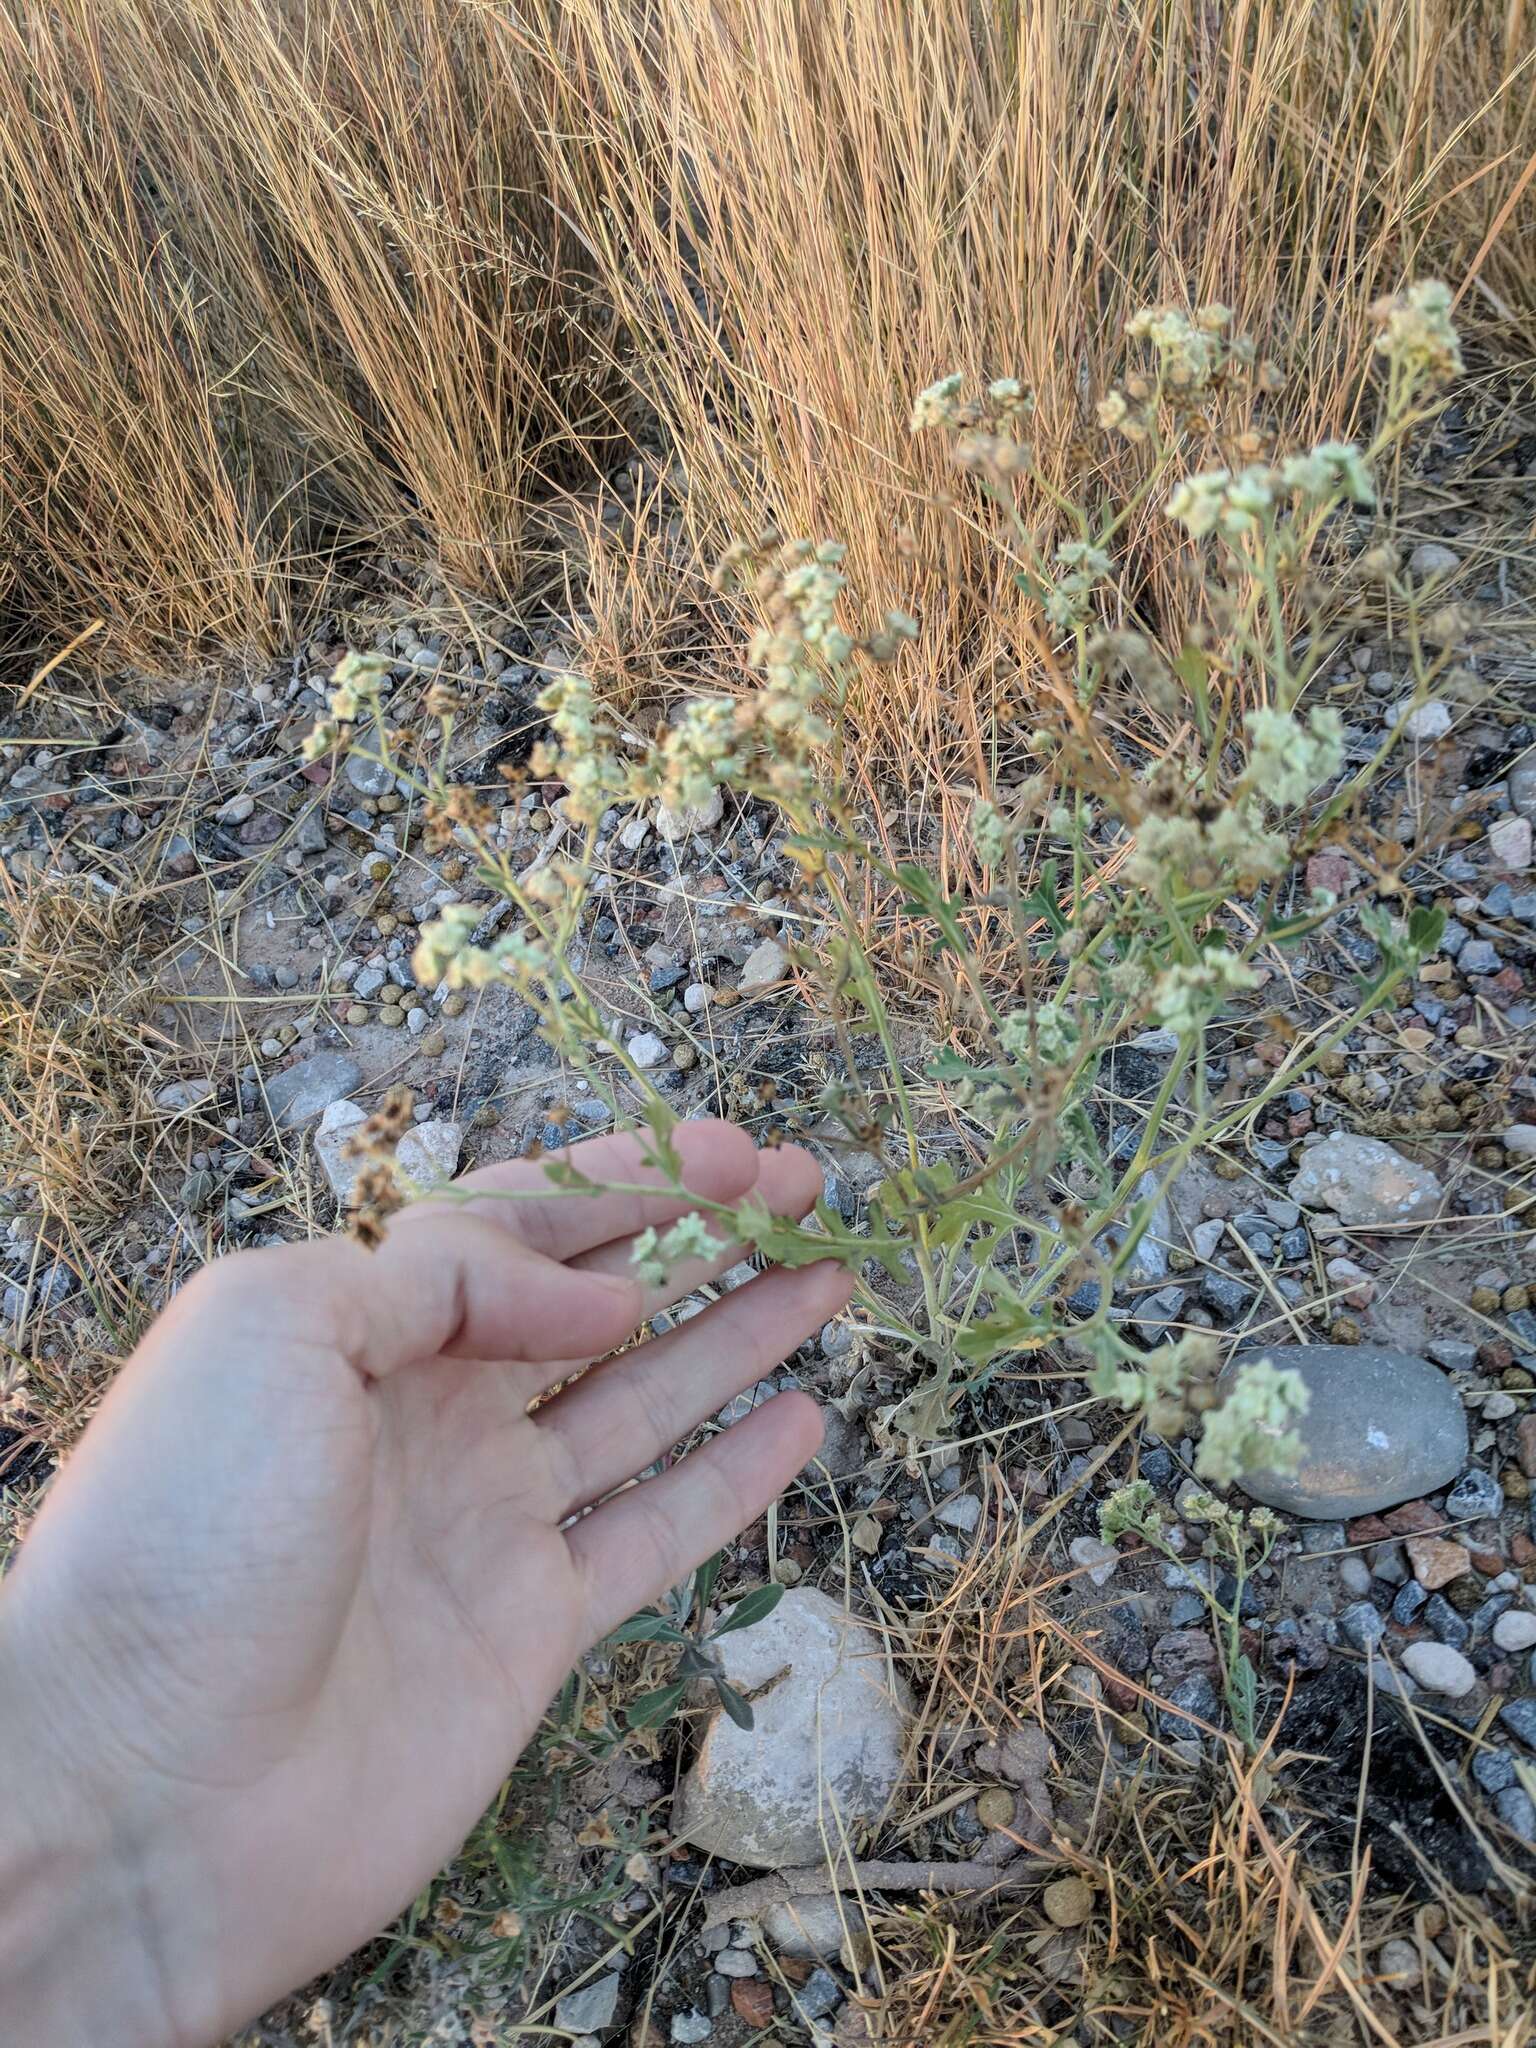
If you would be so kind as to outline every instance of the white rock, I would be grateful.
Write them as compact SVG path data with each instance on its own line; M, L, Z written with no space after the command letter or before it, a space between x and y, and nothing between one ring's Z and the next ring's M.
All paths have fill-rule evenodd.
M1388 712L1389 722L1395 727L1401 725L1407 738L1421 742L1431 741L1442 737L1450 731L1453 721L1450 708L1441 702L1429 701L1413 709L1411 700L1406 700Z
M936 1519L947 1526L965 1533L972 1533L980 1521L983 1505L979 1497L973 1494L961 1494L936 1510Z
M1488 836L1491 855L1496 866L1507 871L1525 871L1531 867L1533 854L1533 828L1531 820L1516 814L1498 819L1490 828Z
M444 1121L430 1121L410 1127L399 1141L395 1155L399 1168L413 1181L425 1187L451 1178L457 1167L462 1140L462 1126ZM315 1154L336 1199L344 1206L351 1201L358 1173L367 1162L344 1157L344 1147L359 1125L365 1121L367 1112L354 1100L344 1099L329 1104L315 1133Z
M211 1079L200 1078L173 1082L157 1092L155 1099L157 1106L177 1112L186 1112L208 1101L215 1093L215 1086Z
M748 956L742 968L739 984L740 991L744 994L773 986L782 981L788 966L787 952L780 942L772 938L765 938Z
M753 1696L755 1727L744 1732L717 1707L674 1803L672 1822L677 1838L737 1862L767 1868L800 1867L823 1860L825 1843L857 1838L882 1811L901 1778L908 1698L899 1678L893 1682L882 1640L818 1591L789 1591L764 1621L722 1637L714 1647L729 1683Z
M1445 1644L1430 1641L1409 1644L1402 1653L1401 1663L1412 1678L1427 1691L1459 1699L1472 1689L1478 1680L1475 1668L1461 1652Z
M1536 1159L1536 1124L1519 1123L1509 1126L1502 1135L1502 1142L1507 1150L1518 1158Z
M1422 1966L1419 1953L1414 1944L1405 1939L1398 1938L1385 1942L1377 1952L1376 1965L1379 1976L1386 1981L1401 1984L1416 1983L1422 1975Z
M609 2027L616 2019L623 1975L616 1970L564 1994L557 2003L555 2016L558 2027L582 2034Z
M694 982L687 985L682 993L685 1010L690 1014L699 1015L708 1007L712 998L712 991L706 983Z
M704 804L675 810L664 804L658 804L655 821L658 834L669 842L709 830L719 822L723 812L723 794L717 786L712 790Z
M1074 1538L1068 1548L1073 1564L1086 1569L1088 1578L1096 1586L1104 1586L1113 1575L1120 1561L1120 1554L1116 1548L1090 1535Z
M1409 558L1409 567L1414 576L1421 580L1450 574L1460 567L1461 557L1453 550L1439 542L1425 542L1416 547Z
M1519 1405L1511 1394L1500 1391L1487 1395L1481 1406L1480 1413L1482 1421L1491 1423L1505 1420L1516 1414Z
M1425 1221L1436 1215L1444 1199L1444 1190L1432 1170L1409 1160L1381 1140L1347 1133L1334 1133L1307 1151L1289 1190L1292 1198L1310 1208L1327 1208L1347 1226L1366 1228Z
M1511 1609L1498 1617L1492 1628L1492 1640L1499 1649L1510 1652L1520 1652L1536 1646L1536 1613Z
M625 850L632 853L640 850L650 835L650 826L643 816L636 814L627 820L620 829L618 835L619 844Z
M770 1904L762 1913L763 1932L774 1948L785 1957L807 1960L841 1960L850 1968L859 1969L867 1957L870 1944L868 1925L857 1897L818 1894Z
M669 1056L666 1042L654 1032L635 1033L629 1040L627 1046L628 1057L641 1069L653 1069L665 1064Z
M230 798L215 811L216 822L227 825L237 825L244 822L252 816L255 806L254 798L246 793Z

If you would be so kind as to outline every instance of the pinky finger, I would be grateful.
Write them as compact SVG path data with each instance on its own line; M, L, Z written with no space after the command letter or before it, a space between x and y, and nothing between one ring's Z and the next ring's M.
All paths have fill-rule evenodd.
M787 1391L770 1401L656 1478L630 1487L572 1525L565 1534L585 1593L584 1627L587 1640L595 1641L658 1597L757 1518L820 1447L823 1434L821 1411L807 1395Z

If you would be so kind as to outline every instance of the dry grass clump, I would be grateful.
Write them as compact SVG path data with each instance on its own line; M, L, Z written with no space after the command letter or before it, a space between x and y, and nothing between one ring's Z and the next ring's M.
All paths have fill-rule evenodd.
M8 1L0 13L0 338L0 520L17 568L12 600L42 637L104 613L113 653L156 661L201 638L261 641L282 630L344 551L392 541L472 587L515 583L528 503L555 476L600 459L614 432L612 369L594 351L592 299L575 239L548 205L520 101L496 88L485 27L457 0L391 8L350 0L293 9L278 0L112 0Z
M1349 10L1148 0L1134 8L960 4L790 6L778 0L660 0L633 9L567 0L504 40L517 88L546 60L564 207L581 218L636 349L636 375L680 450L696 529L712 547L762 524L845 540L852 583L875 607L895 601L920 615L925 635L897 673L872 677L861 717L885 765L919 788L937 755L984 775L1004 712L1035 662L1030 613L981 533L946 515L952 482L943 451L914 447L907 428L914 394L944 372L1024 378L1039 400L1037 445L1075 496L1119 498L1128 468L1087 432L1133 309L1162 302L1226 301L1240 330L1284 354L1293 372L1274 424L1301 437L1347 428L1360 397L1369 303L1411 271L1445 273L1503 346L1528 350L1533 330L1529 176L1536 131L1528 80L1536 45L1522 11L1437 0L1374 0ZM1138 532L1149 607L1174 604L1152 492ZM1058 515L1045 497L1025 510L1043 538Z
M1410 272L1447 274L1496 352L1530 349L1534 28L1521 5L1375 0L1347 10L1157 0L1085 11L1050 0L1021 11L982 0L798 8L783 0L552 0L515 12L467 1L4 0L0 13L0 520L7 542L11 631L30 661L99 614L112 627L89 650L163 661L191 640L273 637L346 553L388 541L465 583L513 590L527 564L529 512L550 486L607 470L638 415L660 419L687 493L691 537L705 551L762 523L847 539L855 588L921 610L924 641L861 707L872 755L916 792L940 764L982 774L1035 666L1028 609L978 532L945 515L951 481L942 449L913 450L906 427L913 394L944 370L1025 376L1039 395L1039 438L1061 480L1109 491L1126 459L1086 445L1088 407L1139 304L1218 297L1294 370L1275 425L1301 435L1346 426L1359 397L1367 302ZM1152 519L1153 493L1139 540L1149 610L1177 600Z
M1023 1850L1024 1876L987 1895L923 1900L873 1915L876 1984L849 2039L894 2048L1048 2048L1050 2044L1138 2044L1138 2048L1336 2048L1345 2042L1495 2044L1524 2041L1536 1965L1521 1939L1444 1881L1427 1902L1398 1898L1373 1877L1369 1846L1339 1857L1321 1831L1340 1822L1309 1792L1308 1758L1275 1742L1250 1759L1229 1739L1193 1761L1153 1733L1151 1712L1118 1713L1098 1695L1095 1640L1109 1616L1093 1597L1074 1618L1064 1578L1037 1548L1062 1503L1055 1501L1021 1537L980 1548L930 1610L890 1618L904 1667L926 1689L909 1813L895 1824L904 1843L932 1855L942 1846L921 1831L974 1789L959 1731L982 1729L995 1741L1032 1722L1048 1730L1057 1760L1049 1781L1056 1812L1048 1843ZM1052 1925L1046 1888L1066 1877L1081 1881L1093 1902L1074 1926Z

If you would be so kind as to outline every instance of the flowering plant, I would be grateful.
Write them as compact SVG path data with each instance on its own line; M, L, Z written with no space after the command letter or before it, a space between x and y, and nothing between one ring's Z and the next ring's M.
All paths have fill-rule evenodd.
M479 911L454 903L421 933L413 964L426 985L514 985L573 1074L649 1130L654 1165L680 1185L669 1101L603 1017L576 964L599 877L598 849L630 806L685 822L725 794L771 810L801 879L790 906L800 984L835 1050L825 1090L798 1118L873 1156L881 1178L853 1222L824 1200L806 1223L784 1223L758 1204L714 1205L638 1250L650 1279L689 1253L703 1214L752 1249L788 1265L834 1257L860 1274L863 1339L893 1361L904 1389L879 1419L893 1442L942 1436L961 1395L1011 1362L1055 1348L1086 1361L1097 1394L1148 1414L1161 1431L1204 1425L1203 1472L1230 1480L1261 1427L1272 1466L1302 1405L1285 1375L1265 1384L1262 1418L1218 1394L1208 1343L1156 1344L1123 1301L1145 1235L1196 1149L1240 1137L1438 943L1434 913L1394 921L1368 905L1376 948L1351 1005L1301 1034L1240 1100L1214 1076L1213 1031L1344 907L1304 881L1309 855L1341 837L1407 721L1347 773L1344 718L1324 697L1337 611L1370 579L1387 584L1407 621L1421 702L1453 656L1454 641L1432 656L1418 627L1419 595L1377 532L1376 466L1415 427L1460 359L1441 288L1420 285L1377 309L1387 384L1370 445L1332 442L1271 462L1253 425L1230 435L1237 464L1195 470L1166 493L1166 517L1204 596L1192 629L1168 646L1139 606L1121 549L1132 506L1165 489L1169 468L1237 393L1259 405L1276 380L1218 306L1140 314L1127 336L1147 356L1098 407L1100 423L1146 453L1147 475L1128 505L1100 510L1064 500L1033 464L1029 393L1001 378L972 401L954 374L920 394L913 429L947 435L1010 564L1022 608L1016 630L1047 707L1010 768L975 795L963 882L890 854L838 771L851 691L918 638L917 622L893 610L863 633L848 625L841 549L767 534L730 551L719 580L743 592L762 620L749 648L755 688L691 701L649 744L637 744L579 674L558 677L539 698L549 729L531 769L564 789L558 809L580 851L519 874L445 767L454 705L440 704L443 753L417 781L434 826L473 853L480 879L515 912L511 930L482 937ZM949 1042L918 1068L903 1055L896 1002L866 906L902 920L954 1018ZM1130 1129L1105 1128L1096 1088L1127 1044L1162 1064L1153 1098ZM388 755L376 667L349 656L316 747L332 745L344 721L370 718ZM1174 738L1112 738L1106 709L1162 716ZM880 1044L878 1079L855 1054L860 1034ZM574 1190L586 1183L557 1155L549 1173Z

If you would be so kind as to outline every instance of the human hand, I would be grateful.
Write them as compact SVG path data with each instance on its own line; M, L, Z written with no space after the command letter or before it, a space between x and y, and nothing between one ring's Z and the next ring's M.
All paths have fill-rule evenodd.
M213 1264L180 1293L130 1360L51 1492L0 1598L0 1759L9 1810L0 1849L0 2001L17 2040L178 2048L215 2039L376 1932L461 1844L579 1653L740 1531L818 1448L821 1419L805 1395L781 1395L655 1479L613 1494L846 1303L848 1277L829 1264L764 1274L663 1336L609 1359L640 1322L733 1263L739 1246L675 1272L662 1292L645 1290L628 1260L631 1235L689 1210L669 1195L549 1193L537 1199L423 1202L397 1215L379 1252L342 1240L240 1254ZM729 1124L678 1126L686 1186L703 1198L732 1203L754 1187L777 1213L803 1215L820 1190L820 1169L797 1147L760 1153ZM566 1154L595 1182L655 1183L635 1137L595 1138ZM461 1191L545 1188L543 1168L521 1161L468 1176Z

